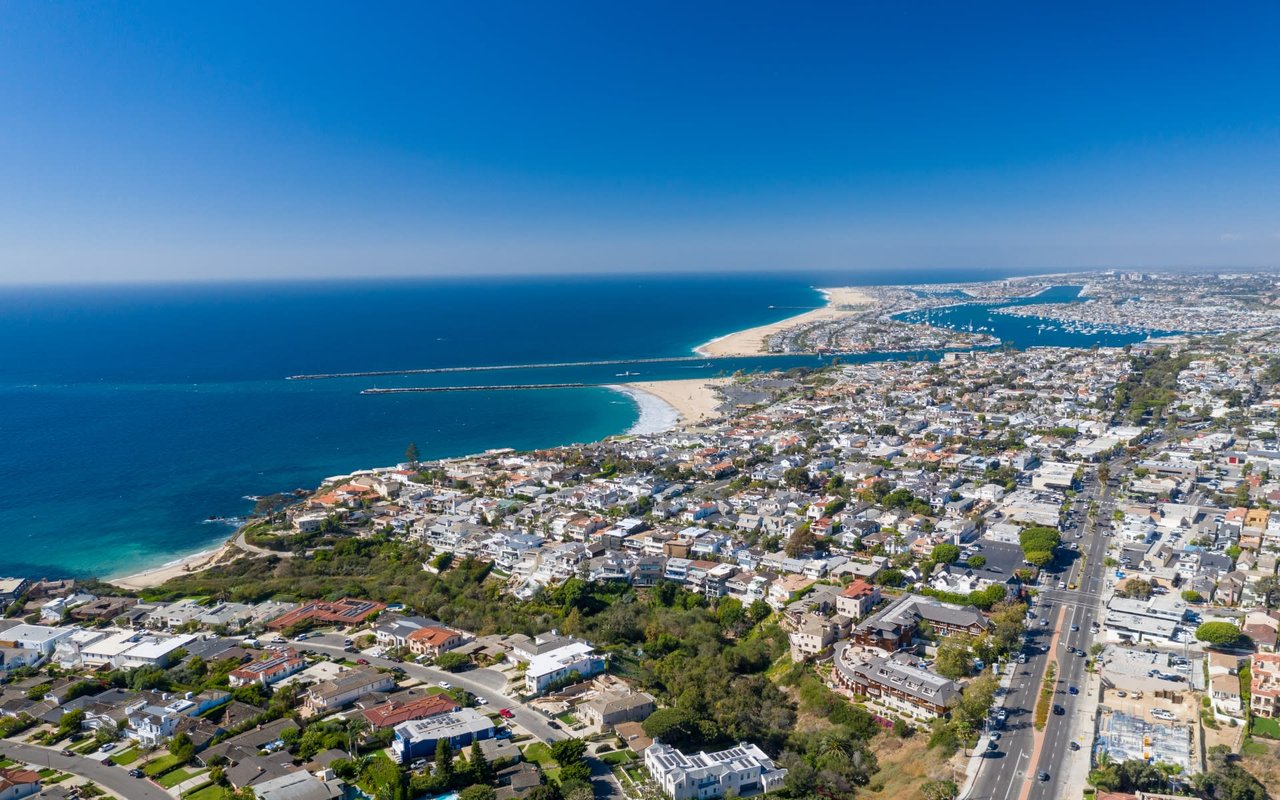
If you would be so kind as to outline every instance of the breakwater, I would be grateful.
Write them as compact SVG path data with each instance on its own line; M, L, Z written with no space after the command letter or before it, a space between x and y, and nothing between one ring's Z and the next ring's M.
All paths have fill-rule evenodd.
M294 375L285 378L292 381L397 376L532 369L566 368L684 363L710 363L718 359L701 356L678 356L670 357L541 363L502 365L489 365L347 372L343 373L323 373ZM774 358L801 355L805 354L764 353L751 358Z
M389 394L427 393L473 391L486 391L552 389L579 388L617 385L608 383L572 382L559 383L479 385L465 385L430 387L412 387L370 388L364 389L359 393L368 395Z

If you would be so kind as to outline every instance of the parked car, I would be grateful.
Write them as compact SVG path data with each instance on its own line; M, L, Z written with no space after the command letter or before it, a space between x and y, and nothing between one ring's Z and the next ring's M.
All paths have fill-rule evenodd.
M365 666L369 664L368 660L364 658L361 658L356 660L357 665Z
M1076 741L1072 741L1069 745L1069 749L1073 751L1077 751L1080 749L1080 745Z
M441 688L448 690L452 688L452 686L449 682L445 681L439 681L437 685Z
M134 778L143 778L144 774L142 770L137 768L129 770L129 775Z
M106 753L110 752L115 749L116 745L114 742L109 742L102 745L97 752Z
M510 719L514 716L513 712L508 708L503 708L498 711L499 716L506 719Z

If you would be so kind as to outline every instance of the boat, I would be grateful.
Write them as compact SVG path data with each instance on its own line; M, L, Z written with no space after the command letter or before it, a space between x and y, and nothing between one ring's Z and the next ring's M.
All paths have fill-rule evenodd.
M630 371L623 371L625 372L615 374L615 377L627 377L636 376L641 373Z

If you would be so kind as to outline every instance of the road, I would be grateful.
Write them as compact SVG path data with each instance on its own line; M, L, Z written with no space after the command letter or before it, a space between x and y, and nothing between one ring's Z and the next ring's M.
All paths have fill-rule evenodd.
M508 682L505 674L497 670L478 668L456 673L447 672L410 662L398 662L361 653L359 657L365 658L372 666L403 668L408 676L433 684L443 681L486 699L490 707L510 709L513 715L512 721L540 741L547 742L568 738L569 734L562 730L553 729L545 716L503 693ZM591 770L594 797L623 800L625 794L606 763L588 754L587 763ZM344 658L352 657L344 649L345 636L338 634L321 634L295 644L298 649L315 651Z
M144 779L131 778L125 769L109 765L81 756L63 756L60 751L6 740L0 744L0 748L7 757L26 762L38 768L47 766L85 778L129 800L172 800L168 792Z
M1064 544L1078 543L1082 557L1061 556L1042 576L1034 623L1028 628L1027 661L1014 676L1004 702L1008 717L995 751L987 752L966 800L1050 800L1064 795L1071 759L1089 759L1090 740L1082 741L1079 752L1069 750L1074 717L1091 716L1098 700L1086 687L1086 658L1071 654L1071 648L1088 652L1094 639L1089 625L1099 617L1108 540L1088 519L1089 502L1096 502L1099 519L1105 519L1111 505L1111 489L1090 476L1072 506L1076 509L1075 522L1064 531ZM1064 708L1063 715L1050 714L1036 763L1032 764L1035 735L1033 724L1034 709L1046 666L1051 661L1058 661L1054 703ZM1112 474L1123 474L1128 458L1112 462ZM1051 645L1055 632L1058 636L1057 652L1043 653L1042 649ZM1036 779L1042 771L1050 776L1048 782ZM1057 589L1059 581L1076 589ZM1078 687L1079 695L1069 694L1070 686ZM1049 626L1038 624L1047 619ZM986 747L986 738L978 746Z
M411 677L433 684L443 681L486 699L491 707L510 708L514 716L513 721L536 738L544 742L568 737L566 733L552 729L545 716L503 693L507 684L507 675L496 670L479 668L456 673L452 673L409 662L399 662L364 654L353 656L343 651L344 636L337 634L317 635L294 645L303 651L308 649L343 658L364 657L371 665L390 668L401 667Z

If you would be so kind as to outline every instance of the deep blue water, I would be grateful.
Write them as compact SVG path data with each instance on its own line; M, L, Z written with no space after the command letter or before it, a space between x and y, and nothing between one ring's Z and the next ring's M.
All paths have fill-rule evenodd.
M366 396L358 390L371 386L611 381L624 368L604 367L312 381L284 381L291 374L689 355L692 347L723 333L780 319L822 302L812 286L989 279L1002 275L936 271L908 274L492 279L6 289L0 297L0 436L5 451L0 460L0 574L42 576L129 573L217 543L231 533L227 526L203 523L206 517L244 514L251 506L242 497L316 485L323 477L401 461L407 442L415 440L426 458L465 454L495 447L529 448L593 440L627 430L637 418L632 401L605 388ZM638 366L636 380L693 377L738 369L817 362L798 357Z

